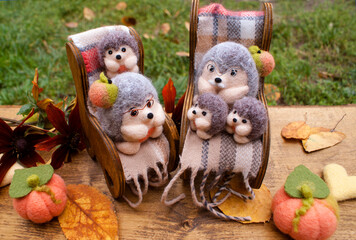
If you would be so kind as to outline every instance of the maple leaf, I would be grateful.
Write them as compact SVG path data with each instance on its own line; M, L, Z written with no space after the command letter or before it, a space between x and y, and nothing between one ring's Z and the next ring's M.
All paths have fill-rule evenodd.
M61 227L67 239L118 239L118 225L117 218L114 212L110 199L99 191L96 188L84 185L67 185L67 205L63 213L58 218Z
M162 94L164 102L165 110L168 113L172 113L174 110L175 101L176 93L176 89L172 80L170 77L167 83L163 88L162 90Z

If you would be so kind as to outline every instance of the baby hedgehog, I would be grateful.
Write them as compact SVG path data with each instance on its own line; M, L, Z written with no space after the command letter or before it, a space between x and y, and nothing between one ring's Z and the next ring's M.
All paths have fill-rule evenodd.
M222 98L217 95L210 93L204 93L203 95L197 96L193 99L194 104L188 111L188 118L190 121L190 126L192 130L196 131L197 135L201 138L205 140L210 139L214 135L220 132L225 128L227 115L228 115L228 106Z
M234 140L238 143L243 144L256 139L260 137L265 131L267 124L267 114L266 110L261 102L255 98L251 97L245 97L235 102L232 110L229 114L227 118L227 125L226 129L228 133L234 134Z
M139 71L137 64L139 57L139 52L137 43L134 37L127 32L123 31L114 31L108 33L98 44L98 53L100 65L105 68L105 72L108 78L112 78L121 73L126 72L134 72L138 73Z

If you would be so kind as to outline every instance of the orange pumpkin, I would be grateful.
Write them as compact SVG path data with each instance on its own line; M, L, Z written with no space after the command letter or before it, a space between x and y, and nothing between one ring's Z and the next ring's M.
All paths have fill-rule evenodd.
M338 205L331 195L325 199L314 199L314 203L306 213L300 217L300 218L297 230L296 232L293 226L293 220L296 216L296 210L300 209L303 205L302 200L304 199L290 197L285 191L283 186L274 196L272 204L273 220L278 229L284 233L288 234L293 238L299 240L319 240L329 238L335 231L337 227L338 217Z
M53 194L52 199L49 193L34 190L24 197L20 198L13 198L13 205L18 214L25 219L28 219L36 223L42 223L50 221L54 217L59 216L63 211L65 207L67 199L66 192L66 187L63 179L57 174L53 174L52 178L46 185L50 190ZM53 199L54 195L55 199Z

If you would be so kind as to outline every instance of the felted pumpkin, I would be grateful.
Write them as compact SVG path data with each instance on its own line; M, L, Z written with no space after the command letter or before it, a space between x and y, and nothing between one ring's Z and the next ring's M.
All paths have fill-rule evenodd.
M320 182L316 184L312 181L316 180L309 178L312 174L307 168L301 165L296 168L294 176L290 175L284 187L280 188L275 195L272 202L273 220L278 229L284 233L288 234L293 238L299 240L319 240L328 238L336 231L339 215L337 201L331 196L325 183L327 191L323 193L317 191L318 186L320 186ZM303 197L297 196L296 191L290 195L291 191L291 188L296 188ZM301 171L305 171L308 170L308 173L300 174ZM318 178L323 182L316 174L313 178ZM293 181L292 186L289 181ZM297 180L299 176L300 181Z
M9 192L11 197L13 198L13 205L18 214L23 218L28 219L36 223L42 223L50 221L54 217L59 216L63 211L65 207L67 199L66 192L66 187L63 179L58 175L53 173L53 168L49 165L45 165L43 166L20 170L16 170L13 181L11 184Z

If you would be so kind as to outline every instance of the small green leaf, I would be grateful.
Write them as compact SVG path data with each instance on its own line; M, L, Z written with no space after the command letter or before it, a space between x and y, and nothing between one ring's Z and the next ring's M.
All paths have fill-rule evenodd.
M32 103L28 103L22 106L17 114L18 115L24 115L22 116L28 115L34 106Z
M327 185L320 177L313 173L306 167L303 165L298 165L294 170L288 177L284 186L285 191L290 197L299 198L303 198L301 190L302 185L305 184L312 190L313 196L314 198L318 198L322 199L327 198L330 192Z
M32 187L29 186L28 182L28 178L32 175L37 175L39 178L39 182L38 186L42 186L44 185L52 178L54 171L53 167L50 165L41 165L41 166L23 169L15 170L15 175L14 173L13 179L10 186L9 193L10 197L15 198L19 198L23 197L27 195L32 191Z

